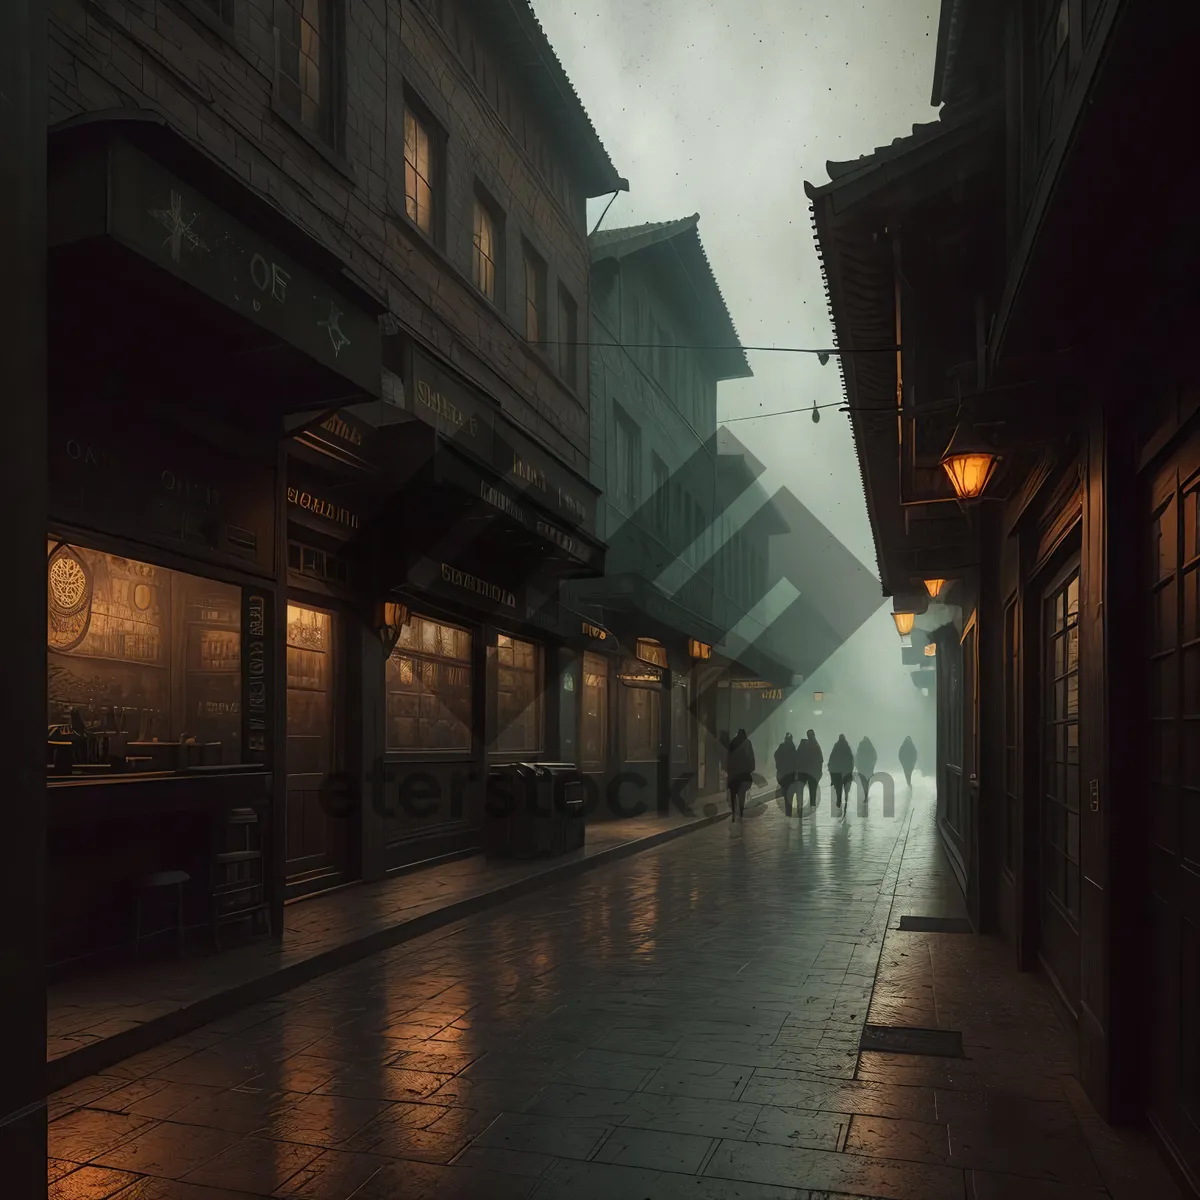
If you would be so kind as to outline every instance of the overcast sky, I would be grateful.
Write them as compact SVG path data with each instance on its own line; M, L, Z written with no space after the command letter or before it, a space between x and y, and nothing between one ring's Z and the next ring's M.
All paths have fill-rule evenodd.
M856 158L938 116L930 102L939 0L707 0L533 0L534 7L620 173L631 183L607 213L605 228L700 214L700 235L742 340L746 345L824 347L833 343L803 181L826 182L825 162ZM815 426L809 413L737 422L730 427L768 469L763 483L771 491L786 485L874 573L877 567L847 415L827 407ZM904 724L932 755L932 705L920 697L901 661L887 605L809 681L827 691L822 716L795 713L831 742L844 720L879 732L881 754L889 757ZM823 369L812 355L750 353L755 378L721 385L719 413L722 419L841 402L840 377L833 362ZM591 225L607 201L592 204Z
M787 0L533 0L534 7L618 169L631 183L607 213L605 228L701 214L700 234L743 342L750 345L829 346L830 327L803 181L826 182L825 161L855 158L937 116L929 102L939 0L869 0L857 3ZM808 413L737 423L730 428L767 467L769 489L786 485L874 572L876 564L847 416L827 408L816 426ZM721 385L721 419L837 402L843 397L835 364L823 368L809 355L751 353L755 378ZM590 216L593 225L605 203L601 200Z

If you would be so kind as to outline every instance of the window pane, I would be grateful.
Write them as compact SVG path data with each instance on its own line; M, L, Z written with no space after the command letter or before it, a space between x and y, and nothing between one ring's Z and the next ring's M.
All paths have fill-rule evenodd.
M659 744L661 690L634 686L624 688L626 756L630 762L652 762L658 758Z
M414 615L400 633L396 647L386 664L385 679L387 736L387 750L443 750L466 751L471 749L472 676L470 632Z
M405 110L404 148L405 170L405 195L406 215L427 235L432 234L432 146L428 130L411 110Z
M541 648L533 644L502 636L498 639L497 714L498 723L496 749L502 753L536 753L542 749L542 705Z
M48 757L62 773L96 773L173 769L181 765L233 763L241 761L241 589L104 552L53 543L48 544L47 617L48 720L52 727ZM180 750L180 743L195 743L195 750Z
M278 96L286 111L308 129L327 141L333 141L333 38L335 34L331 0L280 0L277 9L279 25Z
M581 715L582 769L590 771L604 771L607 761L608 729L608 660L601 656L585 653L583 665L583 689Z

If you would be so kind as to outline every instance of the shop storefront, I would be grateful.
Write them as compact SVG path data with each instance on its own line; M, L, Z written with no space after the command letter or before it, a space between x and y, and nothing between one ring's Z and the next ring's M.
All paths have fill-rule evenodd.
M52 139L49 220L50 487L47 538L48 958L60 971L75 962L125 956L145 934L165 926L173 942L182 926L216 936L230 921L279 932L282 914L286 813L280 804L287 688L284 676L284 523L279 482L287 412L379 391L379 340L374 301L326 281L323 251L304 264L304 237L239 194L239 185L174 141L158 123L131 120L63 130Z

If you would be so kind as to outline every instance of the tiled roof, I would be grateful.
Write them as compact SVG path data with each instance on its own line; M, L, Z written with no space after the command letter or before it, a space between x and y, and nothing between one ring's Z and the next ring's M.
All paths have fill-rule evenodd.
M597 231L588 238L593 263L609 259L622 259L659 245L678 240L679 257L677 261L683 277L694 290L702 309L702 321L714 345L721 348L720 359L725 363L720 379L750 378L753 374L740 343L740 339L698 232L699 213L682 219Z
M528 85L537 110L549 119L561 145L571 152L584 179L588 196L597 196L629 188L627 182L618 174L583 104L553 48L529 0L469 0L471 9L480 26L488 31L506 53L511 67Z

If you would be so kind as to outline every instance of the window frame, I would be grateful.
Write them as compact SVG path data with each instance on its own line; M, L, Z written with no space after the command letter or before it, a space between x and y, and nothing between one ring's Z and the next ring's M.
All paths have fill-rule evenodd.
M548 273L546 260L528 239L522 239L522 290L524 319L522 323L523 334L527 343L544 353L547 346L547 287ZM530 319L531 307L536 320L536 328L532 337ZM534 296L530 295L531 274Z
M345 138L345 90L346 72L345 49L345 0L317 0L329 13L330 37L322 40L327 44L330 83L328 99L321 104L327 109L324 129L314 129L303 117L303 104L298 112L285 99L281 83L283 76L283 32L280 22L281 12L290 12L300 21L304 21L302 0L272 0L272 26L274 49L274 66L272 82L273 107L292 127L316 147L341 158ZM190 0L189 7L193 4L210 12L204 0ZM227 30L232 29L213 14L213 23ZM297 77L293 82L302 98L304 88ZM300 71L301 48L296 46L298 75Z
M559 326L558 333L558 368L560 377L574 390L578 387L580 358L579 349L579 305L569 290L560 282L557 289L558 299L557 313Z
M438 758L459 759L472 757L475 747L475 735L473 725L478 680L475 671L475 650L478 630L466 623L423 612L411 613L410 622L420 620L467 634L468 650L466 659L435 655L397 643L385 663L383 684L384 732L383 748L386 756L393 759L407 759L432 756ZM397 655L410 658L416 666L423 662L442 663L461 668L467 672L468 714L466 722L467 744L459 747L397 746L390 744L390 718L388 710L388 700L391 693L388 682L387 664ZM419 732L421 720L418 707L417 726Z
M502 211L482 185L477 182L473 194L472 217L472 280L477 291L494 306L502 311L505 306L505 220ZM483 253L479 239L479 219L480 213L491 222L492 240L492 255L489 260L492 270L492 289L490 294L480 283L480 261L489 257Z
M627 515L632 516L636 512L640 494L641 430L619 403L613 402L614 433L613 440L614 454L619 453L618 435L622 432L627 436L630 456L629 469L630 490L623 494L614 488L614 498L619 504L628 506ZM614 482L619 482L619 474L614 473Z
M491 749L493 756L502 759L517 757L538 757L546 753L547 733L546 711L547 707L546 665L547 657L545 645L528 637L524 637L498 630L496 634L496 677L494 681L496 700L496 727ZM503 733L500 723L500 699L501 691L499 675L501 670L511 670L526 674L525 668L502 666L499 660L499 651L503 641L532 647L534 661L531 673L535 690L533 702L536 706L536 745L505 746L501 741ZM510 725L504 728L514 728Z
M670 537L671 491L671 475L666 463L656 452L651 451L651 485L653 518L656 532L660 540L667 544Z
M443 169L445 136L441 127L425 104L407 87L404 94L404 126L402 140L404 218L409 225L438 248L443 245L444 183ZM410 215L409 168L415 176L425 182L429 190L429 230L422 228L417 217ZM426 136L428 144L428 179L421 174L417 164L409 161L407 136L409 120ZM419 214L419 197L413 194L412 198Z

